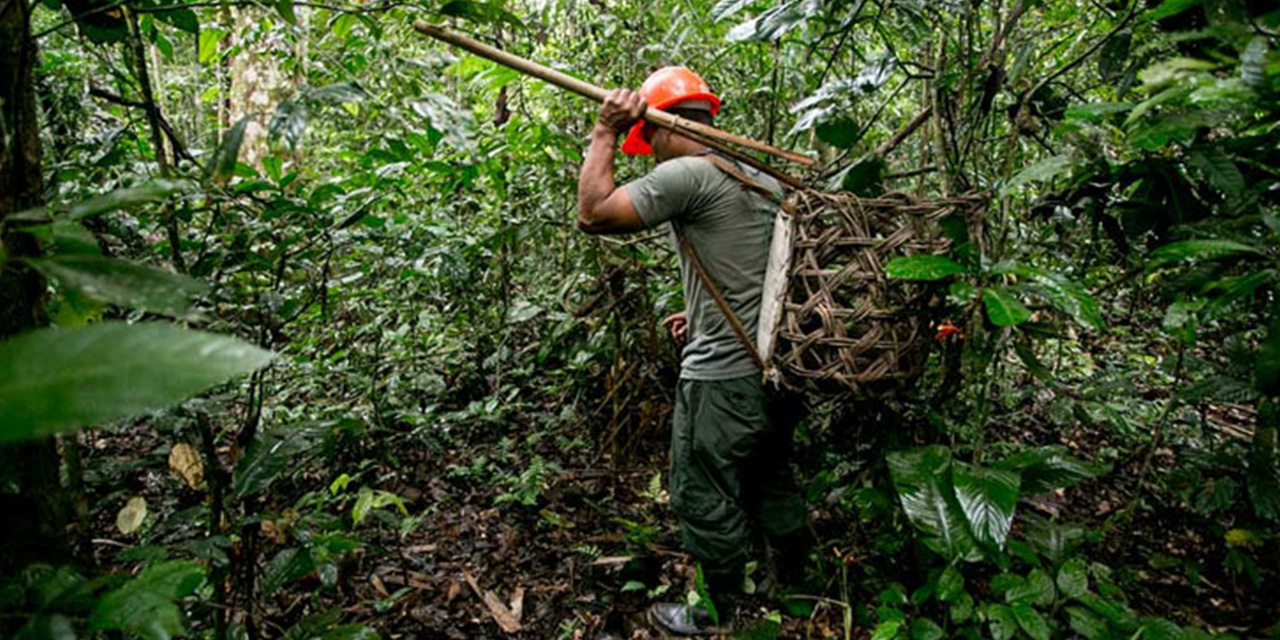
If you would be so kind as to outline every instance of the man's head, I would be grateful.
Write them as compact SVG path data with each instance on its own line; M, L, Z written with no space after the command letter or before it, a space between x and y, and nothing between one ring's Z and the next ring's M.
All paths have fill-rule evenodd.
M697 74L685 67L666 67L656 71L647 78L639 92L650 107L657 108L687 120L712 126L714 117L720 107L720 100ZM622 146L623 152L635 155L646 155L653 153L660 162L671 158L690 154L700 150L701 146L689 139L642 121L633 126Z

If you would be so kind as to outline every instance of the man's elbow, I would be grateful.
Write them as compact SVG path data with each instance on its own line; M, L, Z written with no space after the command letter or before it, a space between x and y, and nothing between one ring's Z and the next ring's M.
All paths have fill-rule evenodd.
M597 217L588 209L580 207L577 219L577 226L578 230L589 235L597 235L604 232L603 220Z

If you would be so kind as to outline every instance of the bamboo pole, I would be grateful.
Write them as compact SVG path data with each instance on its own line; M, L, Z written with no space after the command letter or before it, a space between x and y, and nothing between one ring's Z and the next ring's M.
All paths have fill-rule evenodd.
M468 37L453 33L419 19L414 21L414 28L422 34L466 50L472 53L598 102L603 102L607 94L607 90L485 44ZM653 108L648 108L642 117L649 122L689 136L705 143L709 140L737 145L761 152L808 167L816 162L811 158L775 147L752 139L739 136ZM719 150L725 151L724 146L708 144Z

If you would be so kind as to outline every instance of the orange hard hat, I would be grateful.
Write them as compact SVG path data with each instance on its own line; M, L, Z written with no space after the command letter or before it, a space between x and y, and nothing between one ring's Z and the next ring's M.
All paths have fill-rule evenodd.
M650 108L663 109L681 102L690 101L701 101L707 103L713 116L718 113L720 106L720 99L711 92L707 84L695 73L686 67L669 66L660 69L651 74L642 85L639 92ZM652 147L643 137L642 130L645 123L641 120L632 126L622 146L622 152L633 155L648 155L653 152Z

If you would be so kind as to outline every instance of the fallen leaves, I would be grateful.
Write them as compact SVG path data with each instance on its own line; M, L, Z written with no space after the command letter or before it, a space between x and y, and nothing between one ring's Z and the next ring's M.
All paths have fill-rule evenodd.
M117 514L116 523L117 528L122 534L129 535L135 533L141 526L144 521L148 511L145 499L141 497L133 497L126 504Z
M467 572L464 577L468 584L489 610L493 618L505 633L517 633L522 630L521 621L523 606L524 589L521 585L515 588L510 607L491 591L483 591L479 586L474 576Z
M168 460L169 468L180 476L190 488L195 489L203 482L203 476L204 472L202 460L194 446L187 443L178 443L172 446Z

